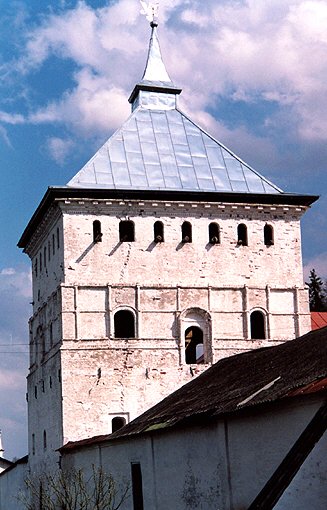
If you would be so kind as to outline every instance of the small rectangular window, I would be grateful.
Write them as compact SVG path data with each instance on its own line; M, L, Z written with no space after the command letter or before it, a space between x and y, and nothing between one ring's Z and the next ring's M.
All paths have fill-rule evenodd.
M131 463L132 486L133 506L133 510L144 510L143 496L142 477L141 467L140 463Z

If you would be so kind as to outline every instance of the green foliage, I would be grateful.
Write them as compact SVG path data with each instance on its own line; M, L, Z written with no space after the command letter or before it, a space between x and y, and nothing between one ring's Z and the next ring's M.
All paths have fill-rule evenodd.
M82 469L73 469L65 471L61 470L53 474L46 474L37 478L30 478L25 481L27 491L27 495L21 495L19 499L24 505L27 510L118 510L128 496L129 488L127 485L123 490L119 491L113 478L110 474L106 474L102 468L96 468L92 465L92 474L87 480Z
M309 302L311 311L323 311L327 310L327 298L326 294L324 290L325 285L321 278L317 275L315 269L311 269L309 277L309 282L306 282L309 288Z

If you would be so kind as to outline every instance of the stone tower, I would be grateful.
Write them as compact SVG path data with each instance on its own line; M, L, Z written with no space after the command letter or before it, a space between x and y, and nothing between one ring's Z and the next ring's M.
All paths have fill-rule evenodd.
M176 101L181 91L171 82L161 58L156 24L152 23L152 32L144 77L135 87L129 100L132 106L132 115L65 187L49 188L19 241L19 245L31 257L33 272L33 315L30 320L30 368L28 377L29 455L31 470L42 469L56 455L55 450L67 442L110 432L132 419L220 358L246 350L289 340L308 331L310 326L307 292L303 286L300 227L300 217L317 197L284 193L205 132L177 108Z

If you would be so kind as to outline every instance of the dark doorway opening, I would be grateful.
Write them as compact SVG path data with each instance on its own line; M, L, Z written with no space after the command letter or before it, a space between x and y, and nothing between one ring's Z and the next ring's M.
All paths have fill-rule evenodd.
M265 339L265 324L264 315L262 312L258 311L253 311L251 314L250 319L251 335L251 339Z

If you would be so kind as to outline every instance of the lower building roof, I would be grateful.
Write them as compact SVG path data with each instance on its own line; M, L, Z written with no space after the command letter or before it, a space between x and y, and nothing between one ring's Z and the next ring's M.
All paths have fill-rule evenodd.
M113 434L100 436L67 444L61 451L106 441L127 438L132 436L194 424L229 414L233 414L263 404L310 393L327 392L327 327L309 333L297 339L288 341L277 346L253 350L220 360L205 372L179 389L137 418Z

